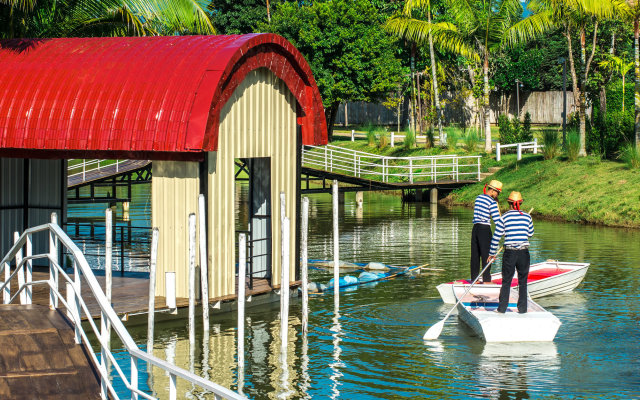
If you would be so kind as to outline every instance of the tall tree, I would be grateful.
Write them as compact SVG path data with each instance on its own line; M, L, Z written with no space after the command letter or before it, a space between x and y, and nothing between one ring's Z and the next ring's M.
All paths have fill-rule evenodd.
M395 56L393 39L388 36L381 27L383 18L368 0L330 0L322 2L314 2L310 5L302 5L298 3L280 3L272 11L270 24L262 23L258 25L258 30L280 34L292 42L303 54L309 63L323 99L330 139L339 104L352 101L374 101L383 100L390 91L396 90L401 76L401 63Z
M634 45L634 61L635 83L635 92L634 96L635 112L635 145L637 149L640 149L640 25L640 1L636 0L628 0L628 4L631 18L633 21Z
M431 34L436 45L444 51L450 51L467 58L473 62L481 62L483 71L483 108L485 139L485 151L490 152L492 147L490 122L489 85L489 59L494 53L507 46L512 46L530 39L549 29L548 22L534 14L524 19L521 18L523 10L519 0L488 0L484 1L464 0L448 0L448 11L453 22L443 22L433 23L404 16L399 16L388 21L387 28L399 36L409 38L419 43L427 43Z
M624 114L625 108L625 78L627 74L631 69L634 65L634 62L626 62L620 57L610 55L607 60L600 62L600 66L613 72L620 74L622 79L622 111Z

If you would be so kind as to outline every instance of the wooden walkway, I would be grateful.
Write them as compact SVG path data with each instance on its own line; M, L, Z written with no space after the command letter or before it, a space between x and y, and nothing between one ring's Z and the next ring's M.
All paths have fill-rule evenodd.
M92 182L98 181L110 177L128 173L128 172L143 168L150 164L151 160L125 160L119 162L117 166L114 164L86 171L84 174L80 173L76 173L68 176L68 187L69 189Z
M52 312L48 307L36 305L0 305L0 399L46 399L87 400L100 398L99 376L84 347L75 343L73 327L69 320L58 310Z
M114 275L112 281L112 301L113 307L117 314L121 316L148 313L148 292L149 282L148 278L122 277ZM266 279L254 280L254 289L246 288L246 296L253 296L268 293L279 288L279 286L271 287ZM100 318L99 306L89 288L85 285L82 289L82 296L89 310L94 318ZM47 285L34 285L33 290L33 304L49 305L49 290ZM155 296L155 311L168 310L165 297ZM232 301L236 299L237 294L208 299L210 304L220 301ZM49 278L48 272L36 271L34 266L33 280L45 280ZM178 308L188 307L188 298L177 298L176 303ZM95 276L103 289L105 285L105 276ZM301 282L292 282L291 287L298 287ZM60 287L61 293L66 293L62 283Z

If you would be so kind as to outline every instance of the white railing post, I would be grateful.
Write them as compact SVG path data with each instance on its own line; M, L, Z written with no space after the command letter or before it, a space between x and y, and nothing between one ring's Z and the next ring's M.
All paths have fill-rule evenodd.
M175 374L170 373L169 376L169 399L172 400L176 400L177 398L177 385L176 378L177 378Z
M459 160L457 156L454 160L455 182L459 181Z
M332 196L333 229L333 248L334 264L333 268L334 284L334 304L336 311L339 307L339 236L339 193L338 180L334 180L332 190L333 198Z
M325 170L328 170L328 148L326 145L324 148L324 158Z
M131 355L130 358L130 384L133 390L131 392L131 400L138 400L138 394L134 391L138 389L138 360L135 356Z
M22 269L16 271L17 275L18 285L18 290L22 290L25 283L24 271ZM23 256L23 252L21 247L20 250L16 253L15 257L16 263L16 268L22 262ZM26 304L26 294L23 289L20 293L20 304ZM14 234L14 244L18 242L21 235L16 231Z
M436 164L436 160L437 159L433 158L431 160L431 168L432 180L433 182L437 182L437 177Z
M501 153L500 151L501 147L499 142L497 142L496 145L496 161L501 161Z
M86 160L83 159L82 162L82 171L83 181L87 180L86 179Z
M75 310L77 313L77 320L80 321L81 299L81 278L80 274L78 270L78 262L74 257L73 261L74 281L75 294L74 298L75 304ZM75 324L75 330L74 328L75 336L75 343L80 345L81 339L82 326Z
M33 265L32 260L28 260L25 267L25 277L27 285L26 289L26 304L32 304L33 298L33 289L31 284L33 281ZM32 235L27 233L26 238L26 256L30 258L33 254Z
M11 274L9 261L8 263L7 261L3 266L4 270L4 277L5 287L3 293L3 303L5 304L9 304L11 298L10 283L9 279Z
M522 156L522 145L523 144L519 143L517 145L517 159L518 161L521 160Z
M477 160L477 180L480 181L481 179L481 171L480 158L478 155Z
M195 276L196 240L196 217L194 213L190 213L188 221L189 233L189 276L188 274L189 296L188 318L189 324L189 338L190 348L195 347Z
M206 336L209 331L209 302L208 279L207 241L206 230L206 211L205 198L203 194L199 194L199 232L200 256L201 288L201 297L203 320L203 330Z
M309 203L309 199L305 196L302 200L301 236L301 270L302 292L302 330L303 334L306 334L308 329L308 263L307 259L308 253L307 245L308 239L308 225Z
M409 167L410 183L414 184L413 183L413 159L410 159L409 162Z
M390 141L391 147L395 147L395 136L394 131L392 131L390 136L391 140Z
M281 313L280 317L281 321L281 348L286 355L286 349L288 345L288 324L289 306L290 284L290 275L289 271L290 263L289 251L290 233L290 220L288 217L284 217L282 222L281 233L282 246L281 259Z
M109 305L112 305L112 279L113 269L112 262L113 240L113 222L112 209L108 207L105 211L105 294ZM107 347L110 349L110 337L111 327L109 322L107 322L107 330L109 331ZM124 252L124 247L119 250ZM125 243L120 243L122 247Z
M55 293L58 289L58 271L53 262L59 264L58 253L58 240L53 231L49 230L49 253L51 260L53 260L50 264L50 292L49 301L50 309L54 309L58 307L58 299ZM51 215L51 224L58 225L57 215L54 211Z
M538 145L537 144L537 138L534 138L533 143L534 143L533 152L535 154L537 154Z
M351 141L353 142L355 139L355 130L352 130L351 133Z
M101 399L106 400L107 399L108 393L107 381L105 378L107 375L107 352L108 350L102 343L106 343L108 339L107 320L106 312L103 309L101 312L101 330L100 334L102 341L101 340L101 350L100 365L99 367L102 372L100 377L101 383Z
M238 375L244 375L244 358L245 354L244 349L245 333L244 335L245 321L245 308L246 272L246 238L245 234L239 234L239 248L238 277L238 292L237 337L237 359Z
M150 259L149 290L148 295L149 299L148 316L147 343L147 353L152 354L154 343L155 296L156 280L156 270L158 246L159 234L159 230L156 226L152 231L152 241ZM151 372L151 366L149 366L149 372Z

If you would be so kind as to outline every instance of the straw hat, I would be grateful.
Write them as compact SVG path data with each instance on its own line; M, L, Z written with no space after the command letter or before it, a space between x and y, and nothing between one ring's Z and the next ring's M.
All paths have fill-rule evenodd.
M507 201L511 203L522 202L523 200L521 193L516 191L512 191L509 196L507 200Z
M487 186L488 188L493 189L499 192L499 194L502 190L502 188L503 184L500 181L496 180L491 180Z

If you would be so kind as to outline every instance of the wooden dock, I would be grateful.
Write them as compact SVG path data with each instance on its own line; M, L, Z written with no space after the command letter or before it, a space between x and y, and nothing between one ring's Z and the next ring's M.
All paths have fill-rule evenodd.
M0 305L0 367L0 398L5 400L10 399L54 399L77 400L100 399L100 385L99 376L84 346L75 343L73 326L60 310L51 311L48 307L36 305Z

